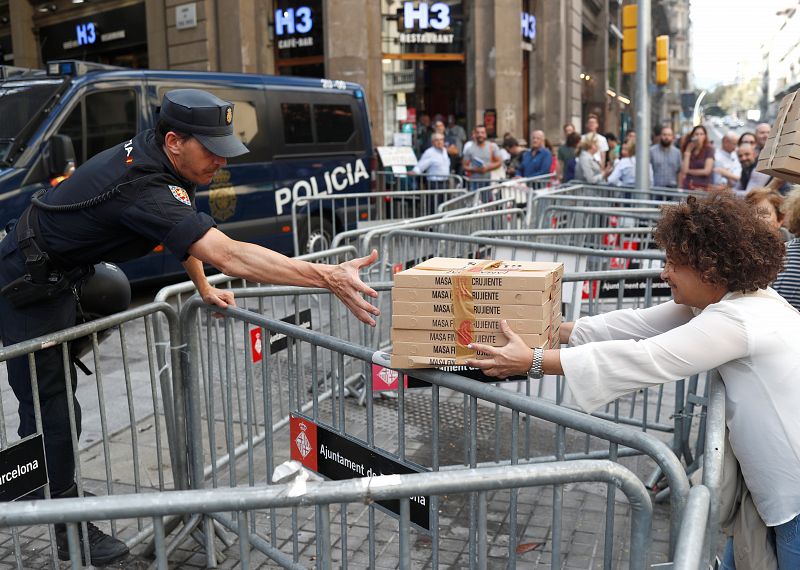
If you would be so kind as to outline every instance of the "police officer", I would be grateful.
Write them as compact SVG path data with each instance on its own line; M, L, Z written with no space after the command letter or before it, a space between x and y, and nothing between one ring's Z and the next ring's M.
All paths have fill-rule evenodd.
M195 186L209 184L215 172L227 164L227 159L249 152L233 133L233 104L197 89L179 89L164 94L157 128L142 132L133 139L103 151L85 163L55 189L35 198L0 244L0 334L6 346L72 326L76 321L76 286L99 261L119 262L143 256L161 242L179 259L205 302L222 307L234 305L233 292L212 287L204 276L203 263L207 262L226 274L256 282L329 288L360 320L374 326L373 316L380 313L360 295L377 296L376 292L359 279L358 271L374 262L378 253L338 265L312 264L287 257L256 245L232 240L217 229L211 217L194 209ZM77 497L66 391L67 377L75 388L76 377L74 368L66 376L59 346L36 352L36 366L51 497ZM9 381L19 402L20 438L36 433L31 380L26 357L8 362ZM124 543L89 525L90 558L93 564L106 564L128 554ZM55 525L59 558L68 559L65 525ZM73 397L77 431L80 435L80 405Z

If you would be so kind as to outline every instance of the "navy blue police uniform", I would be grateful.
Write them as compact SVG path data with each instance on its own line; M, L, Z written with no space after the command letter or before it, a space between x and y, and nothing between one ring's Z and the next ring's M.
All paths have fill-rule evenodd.
M120 262L143 256L161 243L182 262L189 256L188 249L216 224L210 216L195 210L195 185L181 176L168 158L153 129L95 155L54 189L45 193L21 216L32 230L34 244L47 255L50 270L69 280L68 286L22 306L0 294L0 335L5 346L74 326L79 308L75 285L100 261ZM36 369L51 495L58 496L74 486L75 463L68 413L66 379L70 380L74 389L77 381L74 366L65 374L61 347L54 347L36 352ZM177 90L165 94L160 116L174 131L193 135L211 151L222 156L235 156L248 150L233 136L231 104L199 90ZM19 437L36 433L32 387L27 357L8 361L9 381L19 402ZM0 245L0 286L4 291L31 271L25 260L27 252L18 237L21 224L12 225ZM73 396L78 437L81 429L80 405Z

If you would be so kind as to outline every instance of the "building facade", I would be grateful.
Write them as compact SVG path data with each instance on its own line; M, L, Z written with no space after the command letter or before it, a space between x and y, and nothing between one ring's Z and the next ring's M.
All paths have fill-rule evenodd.
M800 44L797 39L800 32L800 2L796 2L776 14L775 28L776 32L768 39L762 47L762 99L761 103L762 119L772 121L776 116L781 99L786 95L800 89Z
M497 138L507 132L528 140L531 129L540 128L553 143L562 141L562 124L573 123L580 132L589 112L599 116L602 130L618 132L632 129L632 83L620 75L620 0L245 0L0 0L0 50L5 64L40 68L46 60L73 58L131 67L298 75L354 81L364 85L376 144L406 143L424 115L452 117L468 129L481 122ZM675 93L686 86L676 67ZM687 5L687 1L662 0L662 4ZM670 102L663 110L670 117Z
M669 79L668 84L657 89L654 96L651 120L652 125L669 125L676 133L685 130L689 126L683 123L691 118L684 114L681 98L682 94L693 94L693 87L691 81L691 33L688 0L658 0L652 4L652 22L653 36L669 35Z

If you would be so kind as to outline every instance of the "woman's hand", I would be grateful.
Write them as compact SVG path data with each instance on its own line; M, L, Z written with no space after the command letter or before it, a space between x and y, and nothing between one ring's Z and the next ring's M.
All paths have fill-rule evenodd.
M361 297L361 293L373 298L377 298L377 292L363 282L358 275L360 270L373 264L377 259L377 250L373 250L370 255L333 266L327 266L331 269L326 273L324 278L327 288L340 299L355 316L361 321L372 326L376 324L371 315L380 315L380 310Z
M499 328L509 341L504 347L494 347L477 343L470 344L469 348L487 354L490 358L481 360L471 359L467 361L468 366L480 369L489 376L501 378L506 378L510 376L527 374L532 364L533 349L527 347L521 337L512 331L506 321L502 320Z

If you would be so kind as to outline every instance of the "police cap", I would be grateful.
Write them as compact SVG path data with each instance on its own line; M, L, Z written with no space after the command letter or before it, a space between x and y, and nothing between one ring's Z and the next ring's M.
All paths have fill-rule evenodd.
M217 156L226 157L234 157L250 152L233 132L233 104L223 100L205 91L197 89L176 89L165 93L159 116L177 131L192 135L208 150Z

